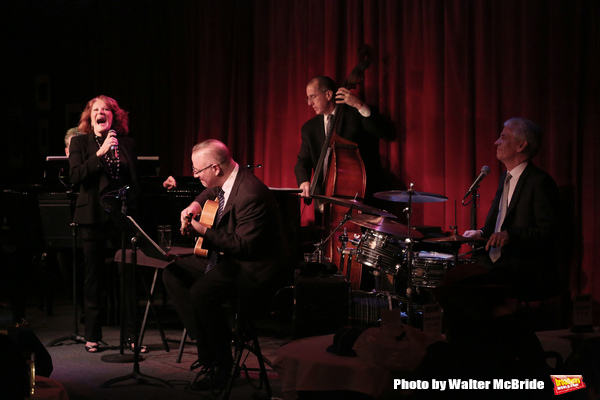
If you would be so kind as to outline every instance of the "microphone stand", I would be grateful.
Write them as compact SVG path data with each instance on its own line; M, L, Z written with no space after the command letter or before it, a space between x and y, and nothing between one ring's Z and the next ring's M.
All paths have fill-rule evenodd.
M466 202L464 198L461 205L466 206L471 204L470 213L470 230L477 230L477 209L479 206L479 196L478 192L479 184L473 187L471 194L471 199ZM473 244L471 248L475 249L475 244ZM455 223L456 226L456 220Z
M72 264L73 294L73 307L74 309L73 314L74 330L71 335L55 339L48 343L45 347L50 347L55 346L66 340L71 340L75 342L85 344L87 340L79 334L78 320L77 281L77 271L76 273L77 265L76 259L77 251L77 229L78 225L75 223L70 224L72 231Z
M105 362L116 363L124 363L135 362L135 353L133 356L124 354L125 344L125 323L127 320L131 320L130 315L126 316L127 315L125 283L126 273L126 259L127 239L125 231L123 231L121 237L121 260L119 264L120 274L120 307L121 321L119 347L119 354L104 355L100 359ZM127 185L123 188L119 189L117 197L121 200L121 213L126 216L127 214L126 197Z
M136 329L134 329L133 348L133 372L123 376L111 379L103 383L100 387L105 388L109 387L115 383L117 383L131 379L135 380L139 384L147 384L155 386L160 386L172 388L173 387L170 383L159 378L154 377L141 373L139 365L140 357L139 352L140 348L138 342L139 337ZM137 239L134 234L131 240L132 246L132 259L131 259L133 271L131 285L131 290L135 295L136 285L136 276L137 260L136 253L138 249L137 244ZM134 312L133 323L137 324L137 319L135 311ZM123 252L121 259L125 260L127 254ZM123 346L121 346L121 353L123 349Z
M120 352L117 356L104 356L100 359L107 362L129 362L133 361L133 372L124 376L110 379L99 386L103 388L107 388L116 383L131 379L135 380L139 384L147 384L156 386L173 387L170 383L161 379L149 376L140 372L139 362L141 358L139 353L140 347L137 325L136 299L137 261L137 238L134 233L131 239L131 279L129 292L131 303L129 318L133 327L133 357L124 355L124 342L125 330L124 326L126 305L125 296L126 254L126 233L124 229L122 232L122 249L120 265L121 269L121 313ZM127 186L119 190L119 196L122 201L121 213L126 217L126 192L129 187Z

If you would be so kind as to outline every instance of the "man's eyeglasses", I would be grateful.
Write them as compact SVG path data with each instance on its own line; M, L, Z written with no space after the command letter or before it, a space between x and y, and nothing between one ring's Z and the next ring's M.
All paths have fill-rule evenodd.
M215 164L213 163L201 169L196 169L193 165L192 168L192 174L195 175L199 174L205 170L209 168L214 166L218 166L220 164Z
M320 94L325 93L329 90L325 90L323 91L322 91L317 94L313 94L311 95L306 97L306 102L309 104L315 100Z

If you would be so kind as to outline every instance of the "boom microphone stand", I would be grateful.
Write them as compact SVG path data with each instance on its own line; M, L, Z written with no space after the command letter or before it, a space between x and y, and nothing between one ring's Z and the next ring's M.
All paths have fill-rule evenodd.
M120 265L121 269L121 313L120 352L118 355L104 356L100 359L107 362L129 362L133 361L133 372L124 376L111 379L103 383L100 387L106 388L116 383L131 379L135 380L139 384L151 384L168 387L173 387L169 383L158 378L151 377L140 372L139 364L140 358L139 352L140 348L139 343L139 338L137 326L136 298L137 262L137 249L138 251L136 232L129 232L128 227L120 223L120 218L126 218L127 213L126 200L126 193L130 186L126 186L118 191L118 196L121 200L122 204L120 213L112 213L111 216L116 224L122 229L122 249ZM128 234L132 234L131 241L131 279L129 292L130 308L129 316L126 317L125 278L127 270L126 267L126 238ZM125 339L125 324L126 318L130 320L133 329L133 358L124 355Z
M471 204L470 215L470 229L474 230L477 229L477 209L479 206L479 195L477 191L480 185L474 185L470 191L471 197L467 202L463 197L462 204L464 206Z
M142 374L139 367L139 337L137 329L133 328L133 372L124 376L111 379L102 384L101 387L105 388L109 387L113 384L131 379L135 380L138 384L147 384L172 388L173 386L169 383L161 379ZM135 296L136 290L136 279L137 260L136 253L138 249L137 244L137 239L134 234L131 240L132 248L131 255L132 253L132 271L131 290ZM133 314L133 325L137 326L137 314L134 309ZM122 263L125 263L126 253L122 252ZM123 349L123 346L121 346L121 353Z
M103 355L100 359L105 362L118 363L124 363L135 362L135 356L127 355L124 354L125 342L125 325L126 321L131 320L126 313L126 308L125 283L127 270L125 257L127 246L127 236L125 231L122 231L121 240L121 245L122 257L119 264L120 274L120 304L121 324L120 329L119 352L118 354ZM118 190L117 198L121 200L121 213L127 216L126 195L129 186L126 186Z

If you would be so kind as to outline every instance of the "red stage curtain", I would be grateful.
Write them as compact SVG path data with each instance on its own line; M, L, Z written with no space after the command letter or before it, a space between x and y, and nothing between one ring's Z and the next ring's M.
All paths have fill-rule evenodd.
M555 235L567 256L562 262L562 277L572 293L591 293L600 301L600 275L595 268L600 257L598 223L598 133L600 129L598 104L599 2L589 1L537 0L474 1L454 0L399 1L395 0L307 0L257 1L195 1L186 12L185 67L182 86L187 89L182 99L185 154L181 168L190 170L189 149L193 143L215 137L228 143L240 164L263 164L256 173L270 187L296 187L293 170L300 144L300 126L314 114L305 102L305 85L313 75L326 74L342 83L358 60L356 51L363 42L373 46L377 53L359 93L394 121L397 137L380 143L381 163L397 185L414 183L414 190L442 194L450 199L444 203L415 205L413 223L438 226L446 230L457 222L459 234L470 227L469 208L460 204L462 197L484 164L492 169L481 185L477 226L482 226L503 168L496 159L494 143L508 117L523 116L538 122L545 131L545 143L534 163L551 173L559 185L564 206L564 228Z

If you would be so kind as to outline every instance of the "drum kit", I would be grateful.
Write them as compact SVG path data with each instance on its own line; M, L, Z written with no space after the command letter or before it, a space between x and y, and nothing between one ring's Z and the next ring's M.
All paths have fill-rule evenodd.
M317 244L318 261L322 260L322 247L342 225L349 221L365 229L359 240L349 240L345 234L339 235L342 246L338 251L348 256L346 269L343 257L340 263L340 272L345 269L347 278L350 279L350 270L352 255L359 264L372 268L378 275L383 274L396 282L400 282L400 286L406 293L397 293L406 303L407 323L411 325L414 312L414 295L424 289L435 288L441 284L448 270L459 262L459 249L464 244L473 244L486 240L465 237L458 234L454 225L452 235L439 237L427 237L411 224L412 210L413 204L443 202L448 200L447 196L431 193L413 191L413 184L405 191L395 190L375 193L374 198L407 204L403 210L406 214L407 225L391 220L397 216L385 211L365 204L355 199L320 196L311 196L325 202L348 208L348 212L329 236ZM414 243L434 244L443 245L444 249L450 248L453 252L415 251ZM356 247L350 251L347 247L349 241ZM361 213L353 213L354 209Z

